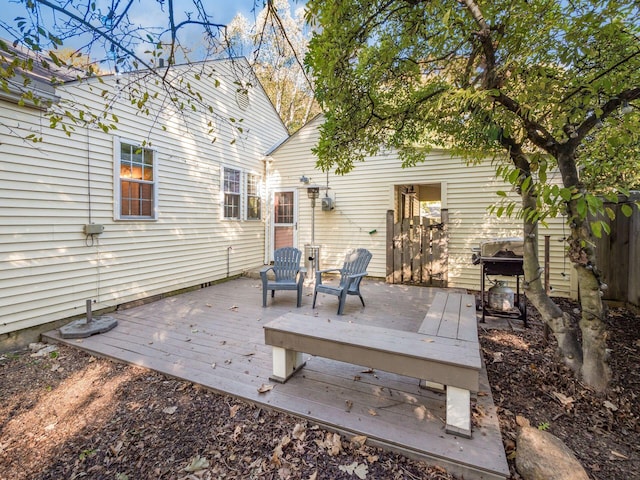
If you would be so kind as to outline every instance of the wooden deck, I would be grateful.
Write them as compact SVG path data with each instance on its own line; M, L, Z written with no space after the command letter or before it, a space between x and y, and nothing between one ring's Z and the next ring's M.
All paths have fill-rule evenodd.
M284 384L269 382L272 371L271 348L265 344L262 325L290 311L308 316L310 330L316 322L348 321L407 331L417 332L437 289L388 284L367 279L363 282L362 291L367 307L363 308L357 298L347 298L344 316L336 316L337 300L332 296L318 295L317 309L311 309L312 289L306 286L301 309L296 308L296 292L276 292L275 299L269 299L267 308L262 308L261 280L240 278L235 280L110 314L118 320L118 326L109 332L78 340L62 340L56 330L43 335L45 341L66 343L94 354L145 367L199 384L214 390L305 418L326 428L350 435L366 435L371 443L442 466L466 479L506 479L509 475L495 410L484 369L480 377L480 392L474 407L473 435L470 440L444 432L445 395L421 389L417 379L378 371L370 372L365 365L359 366L318 357L306 358L306 367ZM263 384L275 385L273 389L265 393L257 392Z

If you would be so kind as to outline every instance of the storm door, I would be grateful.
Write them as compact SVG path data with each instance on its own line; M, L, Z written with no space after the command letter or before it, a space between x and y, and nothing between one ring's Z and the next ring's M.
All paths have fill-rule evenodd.
M279 248L290 246L297 246L297 197L296 199L297 192L293 190L274 191L273 207L273 240L272 244L275 250Z

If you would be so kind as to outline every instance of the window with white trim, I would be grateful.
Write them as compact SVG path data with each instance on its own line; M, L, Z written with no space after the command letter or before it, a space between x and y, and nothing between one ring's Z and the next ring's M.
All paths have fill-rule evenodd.
M246 177L246 186L247 184L246 193L246 220L260 220L262 207L261 200L261 195L260 188L261 180L260 176L256 174L248 173Z
M132 142L116 139L115 144L116 163L115 168L116 181L115 204L115 218L122 220L156 219L157 189L156 155L154 150Z
M241 171L232 168L224 167L224 171L223 190L224 194L223 215L225 219L233 219L240 220L240 213L241 189L240 191L241 181Z

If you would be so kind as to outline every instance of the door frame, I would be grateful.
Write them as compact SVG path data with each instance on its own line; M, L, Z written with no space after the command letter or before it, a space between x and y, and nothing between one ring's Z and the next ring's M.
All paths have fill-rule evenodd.
M418 283L424 285L447 287L448 283L448 254L449 234L448 230L449 220L447 201L447 182L432 182L425 179L405 184L389 185L390 207L387 211L386 230L386 283L409 284ZM406 212L407 201L405 197L407 193L413 199L416 195L418 202L440 200L440 224L423 218L418 210L417 216L414 209L417 205L411 205L408 212ZM422 187L434 187L439 185L439 195L434 196L434 191L423 191Z

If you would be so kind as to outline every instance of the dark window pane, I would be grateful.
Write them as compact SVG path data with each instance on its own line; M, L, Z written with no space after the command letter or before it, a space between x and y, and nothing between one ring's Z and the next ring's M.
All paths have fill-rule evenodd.
M240 171L226 168L224 170L224 191L231 193L240 193Z
M239 214L240 196L233 194L225 194L224 211L224 218L232 218L236 219L239 218Z
M249 197L247 203L247 219L261 219L261 201L260 197Z

